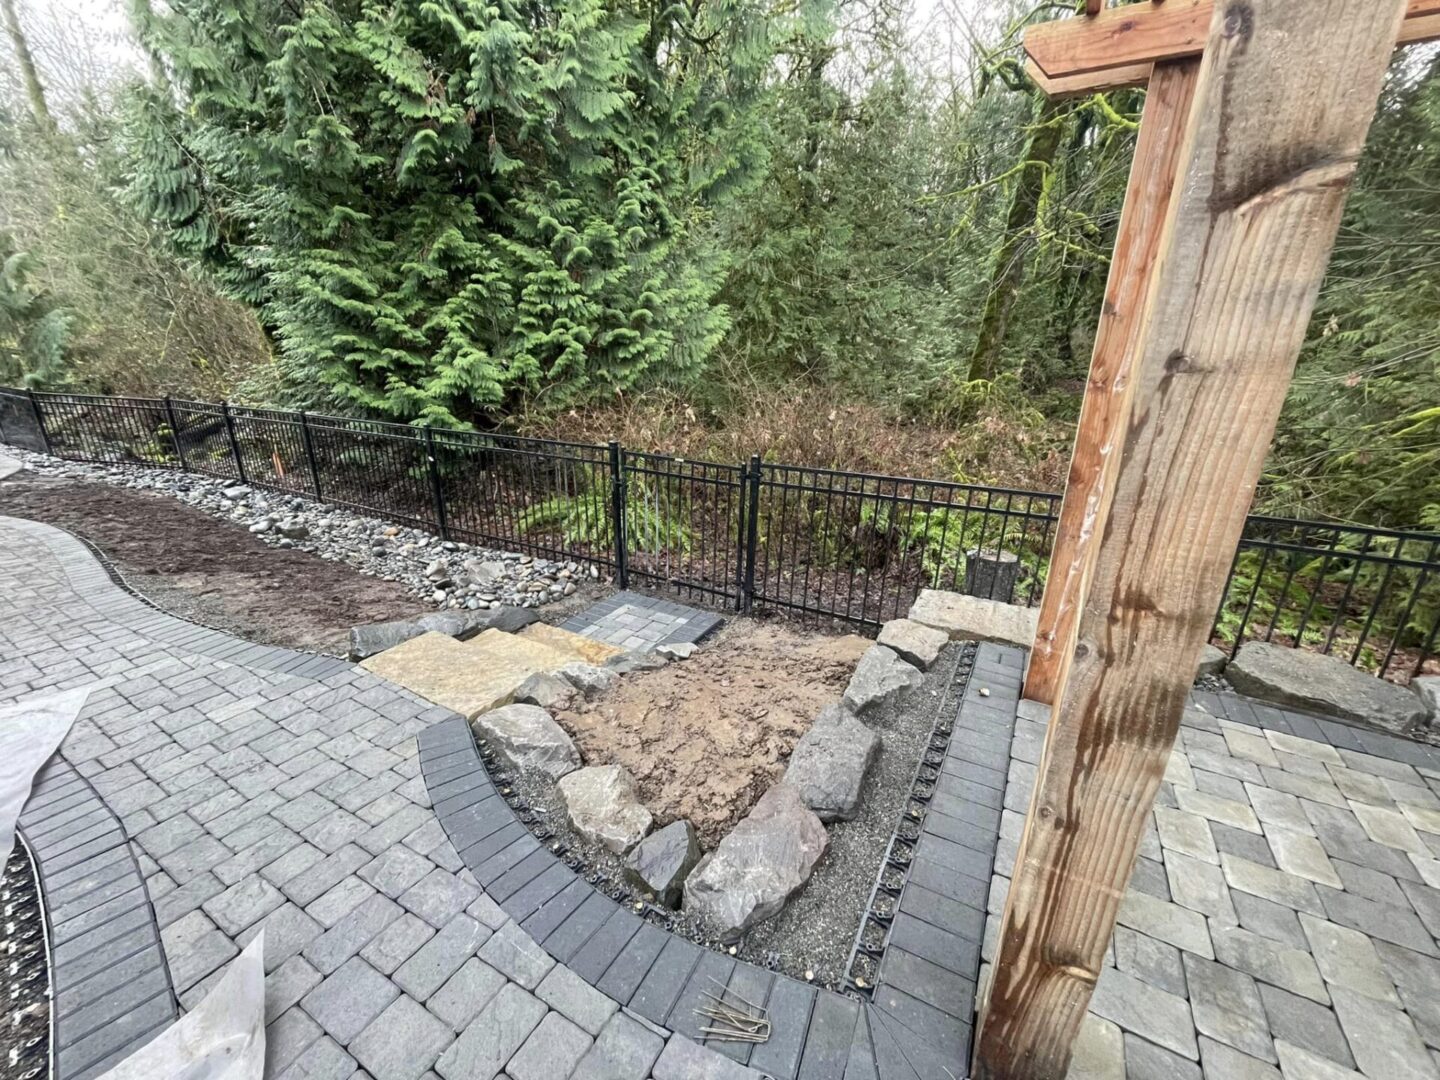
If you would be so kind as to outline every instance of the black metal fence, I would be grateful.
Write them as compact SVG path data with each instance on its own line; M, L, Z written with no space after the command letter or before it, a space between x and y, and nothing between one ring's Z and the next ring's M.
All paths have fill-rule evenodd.
M903 614L922 587L953 590L1022 605L1039 604L1061 503L1059 495L768 463L755 456L743 465L696 461L608 446L523 438L190 401L36 393L0 388L0 441L69 459L175 468L321 501L440 534L447 539L598 565L623 585L664 586L735 610L788 612L872 626ZM1435 666L1440 634L1440 536L1255 516L1248 520L1215 622L1212 641L1232 651L1253 639L1329 653L1373 673L1401 681Z

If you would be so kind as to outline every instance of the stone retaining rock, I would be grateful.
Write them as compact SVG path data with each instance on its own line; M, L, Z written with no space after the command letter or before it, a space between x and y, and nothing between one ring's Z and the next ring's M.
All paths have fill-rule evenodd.
M685 907L725 940L734 940L754 925L780 912L788 898L803 886L828 847L829 836L819 818L804 804L799 792L783 782L769 789L751 810L687 878L684 888Z
M603 668L618 675L657 670L668 665L668 659L653 652L643 652L631 651L605 661Z
M1273 703L1306 709L1396 732L1404 732L1426 719L1428 713L1417 694L1356 669L1339 658L1264 642L1247 642L1226 668L1226 678L1239 692Z
M1421 676L1412 679L1411 688L1419 697L1423 707L1428 710L1431 726L1435 725L1436 720L1440 720L1440 676Z
M868 649L862 657L844 693L843 702L850 711L859 716L878 710L891 701L900 699L922 686L925 677L917 668L903 660L891 649L877 644Z
M626 877L637 887L654 895L658 903L673 908L679 905L685 881L701 858L698 835L689 821L682 818L653 833L641 841L625 859Z
M908 619L945 632L953 640L991 641L1030 648L1033 644L1038 616L1037 609L1020 607L995 601L938 590L923 590L908 612Z
M667 660L687 660L697 651L698 647L694 642L674 642L672 643L662 643L655 648L654 652Z
M1226 652L1210 644L1206 644L1202 650L1196 674L1197 678L1209 676L1220 676L1228 664L1229 657Z
M895 619L884 624L877 638L877 643L891 649L903 659L923 671L928 671L950 639L944 632L908 619Z
M557 669L556 674L570 682L584 697L587 701L606 691L615 681L618 675L612 670L581 662L572 662Z
M864 780L880 749L880 737L840 704L831 704L822 711L810 729L796 745L784 777L785 783L795 788L805 803L822 821L853 820L858 813Z
M475 728L511 766L522 771L539 771L557 780L581 767L581 758L571 738L545 710L533 705L513 704L479 714L474 720Z
M534 705L552 712L569 707L576 697L578 692L572 684L554 673L542 672L530 676L515 690L514 699L517 703Z
M653 822L652 814L638 801L632 776L621 765L611 764L581 768L562 777L557 786L571 824L582 837L618 855L626 854L644 839Z
M464 641L487 629L497 629L513 633L537 621L540 617L532 609L516 607L501 607L495 609L474 611L458 610L431 613L412 620L399 620L350 628L349 638L349 659L356 661L363 660L428 632L438 632Z

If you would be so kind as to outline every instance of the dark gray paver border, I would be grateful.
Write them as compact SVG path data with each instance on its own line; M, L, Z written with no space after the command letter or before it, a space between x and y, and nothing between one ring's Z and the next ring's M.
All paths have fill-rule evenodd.
M163 1031L178 1018L178 1007L148 891L123 825L87 779L57 754L42 769L18 822L18 831L32 852L43 900L49 947L55 1075L60 1080L82 1080L99 1075Z

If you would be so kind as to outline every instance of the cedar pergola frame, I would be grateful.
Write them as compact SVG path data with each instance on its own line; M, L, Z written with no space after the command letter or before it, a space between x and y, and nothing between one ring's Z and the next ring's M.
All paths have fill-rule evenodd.
M1147 820L1177 735L1180 717L1309 322L1391 56L1399 44L1440 38L1440 0L1152 0L1104 10L1102 0L1087 0L1085 15L1031 27L1026 33L1027 71L1043 91L1056 98L1142 85L1148 89L1024 695L1052 707L1049 728L1008 896L971 1066L975 1080L1062 1080L1097 979Z

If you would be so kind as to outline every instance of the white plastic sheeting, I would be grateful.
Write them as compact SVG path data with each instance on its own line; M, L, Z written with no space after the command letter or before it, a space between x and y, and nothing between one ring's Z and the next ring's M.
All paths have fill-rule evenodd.
M7 859L14 845L17 820L32 791L35 776L58 748L79 714L90 692L90 687L85 687L42 697L30 697L0 708L0 860Z
M234 961L197 1007L140 1050L102 1076L101 1080L263 1080L265 1052L263 930Z

